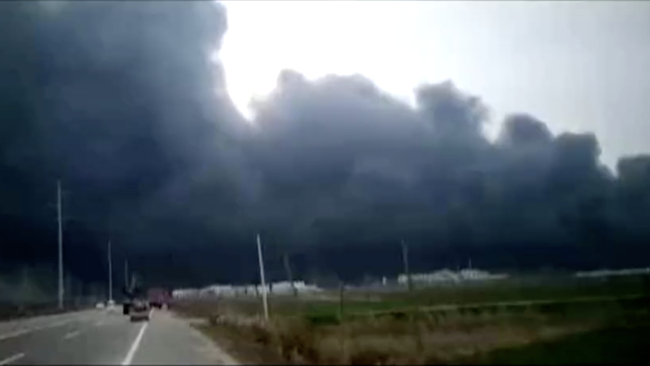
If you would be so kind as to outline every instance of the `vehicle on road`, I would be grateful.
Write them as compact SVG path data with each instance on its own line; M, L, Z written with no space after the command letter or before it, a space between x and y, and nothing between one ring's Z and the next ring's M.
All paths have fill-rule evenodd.
M145 320L146 321L150 321L150 313L151 309L149 305L148 301L143 300L134 300L130 307L129 315L132 322Z
M169 300L170 296L169 292L164 289L160 288L152 288L148 290L148 294L149 304L152 308L162 309L163 308L167 308L169 304Z
M123 315L129 315L130 311L131 304L131 300L130 299L127 299L123 300L122 308L123 310Z
M133 304L136 301L133 299L141 298L143 295L143 290L138 278L136 274L134 273L131 278L131 283L127 285L123 288L123 292L124 296L123 301L123 307L122 305L124 315L129 315L131 311Z

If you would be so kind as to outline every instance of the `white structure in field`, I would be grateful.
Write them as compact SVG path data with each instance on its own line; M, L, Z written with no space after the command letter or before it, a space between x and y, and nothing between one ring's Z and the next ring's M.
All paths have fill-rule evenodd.
M198 289L176 289L172 291L172 297L175 298L187 298L196 297L200 294Z
M620 276L633 275L650 274L650 267L647 268L624 269L620 270L610 270L606 269L593 271L581 272L577 272L574 277L599 277Z
M220 284L215 284L199 289L184 289L174 290L172 294L174 298L202 297L225 296L252 296L261 295L262 291L261 285L242 285ZM267 293L274 294L293 294L293 289L290 282L285 281L268 284L266 286ZM316 293L323 290L313 285L306 284L302 281L295 281L294 285L298 293Z
M414 283L441 283L458 282L472 280L491 280L508 278L508 274L492 274L486 271L474 269L465 269L455 272L448 269L441 270L429 273L421 273L411 274L411 278ZM404 274L400 274L397 279L399 284L407 284L407 276Z

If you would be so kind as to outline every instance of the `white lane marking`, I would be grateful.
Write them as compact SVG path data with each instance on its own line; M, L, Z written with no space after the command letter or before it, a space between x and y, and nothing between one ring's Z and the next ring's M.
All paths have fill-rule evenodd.
M1 334L0 337L0 341L26 334L36 331L58 327L69 323L73 320L65 320L46 325L20 329L9 333Z
M0 341L11 338L19 336L30 332L34 330L31 329L22 329L8 333L0 335Z
M26 355L23 353L19 353L10 357L0 361L0 365L5 365L15 361L24 357Z
M40 327L34 328L38 330L40 329L44 329L48 328L61 326L69 323L73 321L70 318L69 320L65 320L48 325L44 326L39 328Z
M99 320L101 321L96 322L95 326L96 326L98 327L103 325L104 324L104 320Z
M65 335L63 339L67 340L75 337L79 335L81 331L77 330L76 331L70 332Z
M148 327L149 323L145 323L140 329L140 330L129 351L124 359L121 364L122 366L126 366L130 365L135 354L139 346L144 334L147 327Z

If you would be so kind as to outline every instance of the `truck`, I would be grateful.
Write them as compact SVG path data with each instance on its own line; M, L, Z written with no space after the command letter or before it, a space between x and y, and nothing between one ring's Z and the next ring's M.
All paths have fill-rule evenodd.
M129 317L132 322L143 321L141 320L150 321L150 307L149 303L145 300L139 299L134 299L131 304L129 312Z
M131 278L130 284L126 285L123 290L124 299L123 300L123 315L129 315L132 306L135 300L143 297L143 289L138 277L134 273Z
M161 288L152 288L148 290L148 296L149 306L160 309L164 307L169 307L169 302L170 296L169 291Z

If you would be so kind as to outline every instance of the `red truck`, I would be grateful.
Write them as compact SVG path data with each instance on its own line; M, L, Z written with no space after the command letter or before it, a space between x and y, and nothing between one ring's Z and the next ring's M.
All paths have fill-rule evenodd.
M150 306L160 309L164 306L167 307L169 306L169 302L170 296L169 292L163 289L159 288L152 288L148 290L148 299Z

